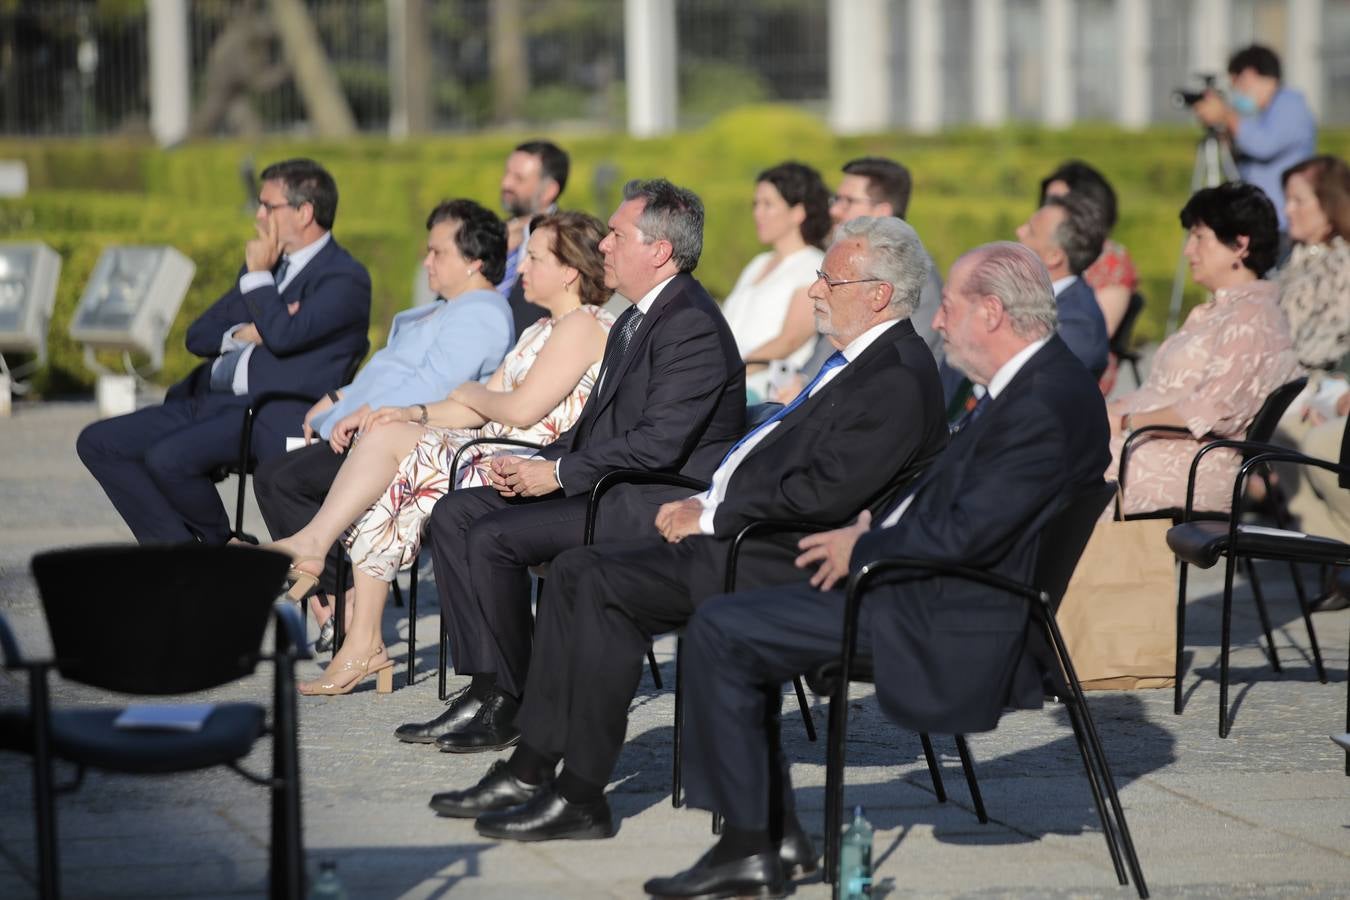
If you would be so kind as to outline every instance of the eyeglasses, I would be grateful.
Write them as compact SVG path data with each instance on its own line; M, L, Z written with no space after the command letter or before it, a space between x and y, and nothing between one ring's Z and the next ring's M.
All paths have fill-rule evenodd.
M838 287L851 284L881 282L885 279L878 278L865 278L845 280L837 280L833 279L824 272L820 270L816 270L817 279L825 282L829 290L832 291Z
M269 215L281 208L287 207L298 208L295 204L289 202L275 203L269 203L259 198L257 202L258 208L262 209L266 209Z
M840 204L845 204L851 207L857 205L862 205L875 206L877 202L865 197L852 197L840 194L833 194L830 199L831 205Z

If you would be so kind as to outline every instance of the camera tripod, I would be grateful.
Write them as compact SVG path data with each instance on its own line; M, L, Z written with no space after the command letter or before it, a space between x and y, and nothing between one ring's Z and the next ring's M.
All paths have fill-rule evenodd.
M1217 186L1225 182L1236 182L1241 180L1231 149L1218 128L1208 127L1196 146L1195 157L1190 187L1190 196L1202 188ZM1172 285L1168 317L1165 334L1169 335L1175 331L1179 322L1187 264L1184 253L1186 239L1184 235Z

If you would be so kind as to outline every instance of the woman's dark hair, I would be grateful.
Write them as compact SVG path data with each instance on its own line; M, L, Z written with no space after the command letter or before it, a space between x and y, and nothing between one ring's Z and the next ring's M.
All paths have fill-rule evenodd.
M760 172L756 179L756 183L764 182L773 185L789 207L801 205L806 213L799 230L804 241L817 247L822 247L832 228L832 223L829 212L830 194L819 172L812 167L790 160Z
M1287 191L1289 178L1294 175L1303 175L1310 183L1319 204L1331 227L1331 237L1337 236L1350 241L1350 165L1338 157L1327 155L1320 155L1301 161L1282 172L1282 186Z
M481 261L481 274L494 285L504 278L507 253L507 232L505 224L492 212L474 201L463 198L443 201L430 213L427 222L428 231L439 224L452 221L460 223L454 238L458 250L465 259Z
M579 274L579 293L582 304L603 305L611 297L611 291L604 286L603 257L597 246L607 233L607 226L594 216L582 212L568 211L536 216L530 224L531 232L548 228L553 234L550 250L562 264L576 269Z
M1222 243L1236 249L1240 235L1249 238L1247 255L1242 259L1244 265L1259 276L1270 270L1276 262L1278 246L1278 221L1274 206L1264 192L1252 185L1243 183L1225 183L1213 188L1202 189L1194 194L1181 211L1180 218L1183 228L1189 229L1198 224L1207 225Z
M1067 185L1071 193L1083 197L1098 207L1105 219L1108 233L1114 228L1117 220L1117 197L1109 182L1098 170L1086 163L1079 160L1070 160L1063 163L1040 182L1039 206L1045 206L1048 188L1054 181L1062 181Z

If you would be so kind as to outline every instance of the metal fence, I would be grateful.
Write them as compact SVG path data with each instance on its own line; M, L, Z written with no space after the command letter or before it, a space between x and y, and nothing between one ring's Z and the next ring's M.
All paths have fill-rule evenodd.
M541 125L572 121L616 130L625 124L623 0L425 0L426 21L416 37L424 51L428 128L440 131L467 130L501 123ZM14 0L0 4L0 135L141 134L149 129L147 25L144 3L134 0ZM824 112L828 98L829 0L675 0L681 125L696 125L732 106L754 101L789 102ZM264 0L193 0L188 6L195 134L286 132L306 129L306 104L290 73ZM391 120L389 0L304 0L359 129L385 132ZM1075 4L1074 103L1078 118L1111 120L1118 102L1115 0L1081 0ZM1036 121L1043 111L1040 0L1005 0L1007 109L1012 120ZM1189 117L1169 104L1171 88L1192 80L1187 57L1193 0L1151 3L1152 119L1181 122ZM950 126L971 121L974 103L970 60L974 5L971 0L946 0L940 5L942 118ZM1322 8L1324 122L1350 123L1350 0L1324 0ZM1288 0L1230 0L1230 30L1234 43L1259 38L1281 50ZM905 73L907 0L891 0L894 121L907 121ZM492 64L504 55L522 62L503 71Z

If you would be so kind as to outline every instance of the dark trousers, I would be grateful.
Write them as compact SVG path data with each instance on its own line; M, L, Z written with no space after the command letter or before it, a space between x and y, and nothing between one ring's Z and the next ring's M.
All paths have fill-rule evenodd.
M210 470L238 459L243 413L248 398L222 394L212 394L177 400L91 424L78 437L76 447L80 459L92 473L140 543L181 542L199 538L210 544L224 544L230 536L230 524L218 492L209 477Z
M460 675L495 673L498 687L519 696L525 688L535 628L530 610L529 567L552 560L560 554L583 544L587 497L503 498L494 488L485 487L449 492L433 507L426 538L431 548L442 615L447 623L454 669ZM597 522L596 543L624 543L653 536L656 508L671 496L670 490L640 491L624 485L605 496ZM547 608L554 591L552 569L543 607Z
M707 599L687 626L683 643L683 781L689 805L722 814L730 826L747 829L772 829L784 809L792 810L790 776L780 745L778 720L784 682L840 655L845 599L842 591L821 592L804 581L790 585L720 595ZM859 620L858 654L865 659L870 653L870 619L865 605Z
M253 480L255 497L270 534L275 539L293 534L309 523L320 508L332 485L345 457L335 453L326 442L316 440L315 443L259 464ZM336 542L329 551L319 583L322 591L329 594L337 594L336 567L344 548Z
M647 649L653 636L681 628L708 597L715 594L722 581L727 543L697 535L674 545L660 539L576 549L559 556L551 566L549 586L539 610L535 647L522 708L516 719L524 743L544 754L563 757L566 770L593 784L607 785L625 739L629 707L639 682ZM801 574L791 566L791 553L785 552L740 569L741 582L752 586L794 580Z

